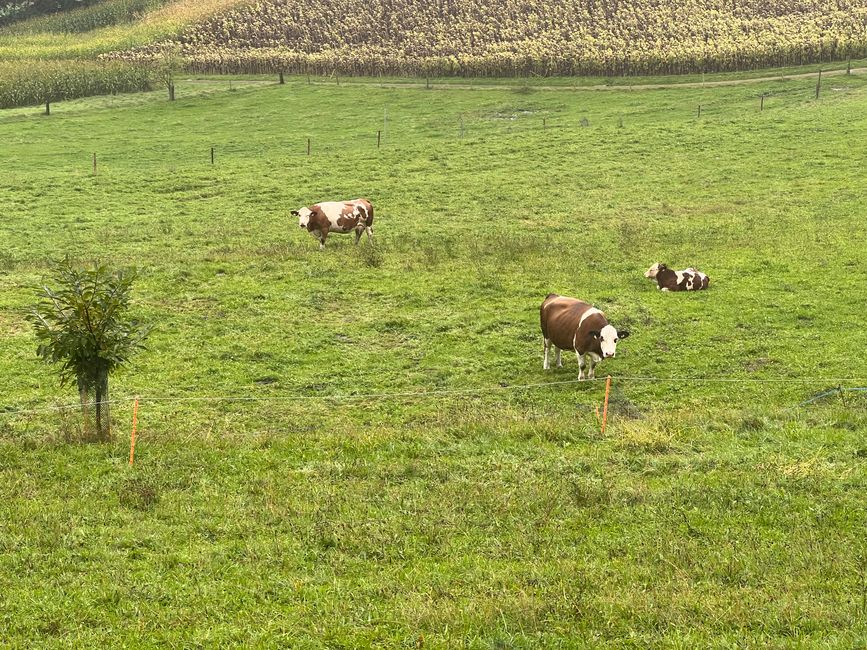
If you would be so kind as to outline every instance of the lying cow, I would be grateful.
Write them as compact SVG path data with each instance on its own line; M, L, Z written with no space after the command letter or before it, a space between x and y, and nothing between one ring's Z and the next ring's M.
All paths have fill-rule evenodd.
M320 243L320 250L324 249L326 238L330 232L345 234L355 231L355 243L358 244L362 234L366 231L369 241L373 241L373 234L372 227L374 215L371 203L365 199L355 199L348 201L333 201L317 203L309 207L303 207L290 213L299 218L299 226L308 230Z
M585 356L589 362L589 370L586 375L587 379L595 379L595 366L603 359L615 356L618 341L630 335L628 331L618 331L614 326L610 325L603 312L582 301L552 293L547 296L540 307L540 319L544 342L544 356L543 369L549 369L549 349L553 343L556 350L556 366L562 367L561 350L573 349L577 355L579 366L579 380L585 379Z
M707 289L710 277L691 267L678 272L668 268L664 263L655 263L644 274L645 278L656 279L659 290L666 291L687 291Z

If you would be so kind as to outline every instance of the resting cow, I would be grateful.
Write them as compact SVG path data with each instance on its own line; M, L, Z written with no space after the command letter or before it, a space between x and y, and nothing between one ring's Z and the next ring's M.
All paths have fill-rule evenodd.
M355 244L359 242L361 235L366 231L369 242L373 239L372 227L374 215L371 203L365 199L356 199L348 201L334 201L317 203L309 207L303 207L290 213L299 218L299 226L308 230L320 243L320 250L324 248L326 239L330 232L345 234L355 231Z
M655 263L644 274L646 278L655 279L660 290L665 291L687 291L707 289L709 282L708 276L691 267L680 271L675 271L669 268L663 263Z
M544 356L543 369L549 369L549 349L553 343L556 350L556 366L562 368L561 351L571 349L575 351L579 365L579 380L595 378L595 366L603 359L615 356L618 341L630 335L628 331L618 331L614 326L610 325L603 312L587 303L576 299L549 293L540 307L540 319L544 342ZM585 356L589 363L589 371L585 374Z

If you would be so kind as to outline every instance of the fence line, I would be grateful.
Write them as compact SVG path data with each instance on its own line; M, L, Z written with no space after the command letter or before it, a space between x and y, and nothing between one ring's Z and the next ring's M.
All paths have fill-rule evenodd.
M81 402L77 402L70 404L58 405L51 407L46 407L34 409L14 410L0 410L0 416L7 415L27 415L62 411L82 408ZM104 400L97 402L88 402L84 405L88 407L99 405L109 405L135 400L134 396L109 400Z
M671 118L651 117L647 116L642 105L626 115L619 113L590 113L583 118L565 117L542 108L529 116L515 118L479 117L464 128L461 116L453 117L453 122L444 118L435 125L435 135L418 135L415 129L379 139L376 119L371 124L369 130L358 130L356 135L333 140L325 135L317 147L317 135L309 131L292 141L285 141L282 146L260 151L241 142L202 144L200 156L187 147L182 150L188 154L186 158L182 155L167 165L194 164L198 161L214 163L214 154L242 155L247 159L276 151L284 158L316 156L316 150L329 150L335 147L357 150L361 148L399 150L404 145L423 146L433 140L463 140L464 132L475 137L508 136L520 136L537 131L562 130L576 133L587 127L616 124L622 128L624 116L633 124L671 122ZM699 99L698 118L710 112L717 117L719 110L740 105L759 107L757 112L763 111L766 98L796 98L805 89L797 88L778 88L754 97L711 101ZM39 158L45 160L74 160L77 154L64 149L56 152L27 154L28 159ZM683 100L665 114L680 114L687 120L696 115L696 106ZM698 90L716 85L696 82L695 84L679 84L683 87ZM121 157L125 160L129 157L129 151L115 155L102 152L100 156L109 156L112 162ZM87 155L91 166L95 168L92 151L82 151L80 155ZM813 77L819 73L809 73L805 75L796 75L793 79ZM153 160L165 161L165 154L153 154ZM558 85L557 90L575 90L581 88ZM520 86L489 87L500 90L520 88ZM663 109L653 108L651 115ZM867 71L866 67L852 72ZM622 90L630 87L615 87ZM587 117L593 118L585 123Z
M803 406L817 401L825 397L837 394L841 394L847 392L867 392L867 387L848 387L838 386L831 390L822 393L802 402L797 406Z
M604 378L599 377L592 379L576 379L524 384L511 384L449 389L418 391L384 392L360 394L284 395L280 396L221 395L213 396L205 395L181 397L169 396L132 396L102 401L98 404L116 404L135 401L156 403L205 402L280 402L303 401L350 401L365 400L380 401L399 398L422 398L452 395L461 395L518 390L528 390L558 386L604 382ZM680 383L702 382L707 383L746 383L757 384L780 383L831 383L839 385L800 404L804 405L813 402L823 397L847 391L867 391L867 387L843 387L842 384L867 384L867 378L739 378L717 377L676 377L630 376L612 376L612 382L622 381ZM33 409L0 411L0 416L15 416L45 413L82 408L82 403L78 403ZM94 402L86 405L92 406L98 403Z

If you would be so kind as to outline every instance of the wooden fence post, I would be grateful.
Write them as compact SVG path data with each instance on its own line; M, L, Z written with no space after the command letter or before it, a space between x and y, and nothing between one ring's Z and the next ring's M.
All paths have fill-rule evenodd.
M311 139L309 138L307 138L307 155L310 156L311 148Z
M821 81L822 70L820 67L816 87L815 94L815 98L818 99L820 95Z
M214 147L211 147L210 152L210 157L212 166L213 165L215 160L215 151Z
M761 96L760 103L760 111L763 111L763 105L765 96L764 92Z
M381 130L378 130L377 133L377 148L380 148L381 140Z
M97 157L95 151L92 156L92 161L93 175L97 175Z
M283 71L281 70L279 73L279 84L281 84L281 85L285 84L284 75Z
M601 429L601 433L604 434L606 429L608 408L609 398L611 383L611 377L612 376L608 375L606 381L605 394L603 408L602 420Z
M697 111L697 117L700 118L701 116L701 106L699 103Z

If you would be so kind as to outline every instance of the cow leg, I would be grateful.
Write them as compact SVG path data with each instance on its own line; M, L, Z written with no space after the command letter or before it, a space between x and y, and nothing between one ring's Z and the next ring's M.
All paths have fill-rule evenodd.
M368 241L368 242L372 243L373 241L373 235L372 226L368 226L367 228L366 226L366 230Z
M579 365L579 375L578 380L585 380L584 368L585 370L585 363L584 356L576 351L576 353Z
M551 343L550 339L543 338L543 347L544 355L543 366L543 370L547 370L550 369L549 360L549 350Z
M323 228L320 232L319 238L320 244L320 250L323 250L325 247L325 242L329 232L327 228Z
M556 348L556 367L558 368L562 368L562 365L561 352L560 348Z
M358 227L355 231L355 242L354 240L355 245L358 245L362 234L363 233L363 229Z
M595 368L597 364L598 363L594 361L592 357L590 357L589 367L589 371L587 377L589 380L595 379Z

